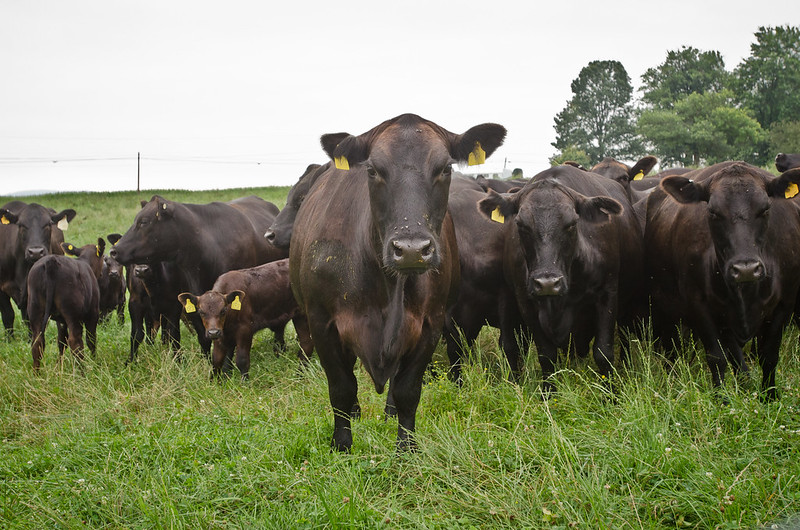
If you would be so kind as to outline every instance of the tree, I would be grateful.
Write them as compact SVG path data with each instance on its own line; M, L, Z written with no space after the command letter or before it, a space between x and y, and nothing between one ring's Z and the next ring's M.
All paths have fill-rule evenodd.
M575 146L568 146L559 153L549 158L550 166L555 166L562 165L566 162L570 161L575 162L587 168L592 166L591 160L588 154L584 151Z
M800 39L800 28L790 26L762 27L755 34L757 43L751 44L751 55L742 62L735 70L737 91L747 108L753 111L754 116L765 129L769 129L774 122L796 120L800 115Z
M800 121L786 121L773 123L769 131L769 143L771 154L784 153L800 153Z
M631 102L632 88L628 74L620 62L611 60L605 61L592 61L580 71L579 75L571 84L573 96L566 106L555 118L556 141L550 144L562 151L571 146L586 151L592 165L605 157L628 158L641 152L634 129L634 119L635 113Z
M642 100L652 108L671 109L674 102L694 93L703 94L709 92L717 92L725 88L729 84L730 74L725 69L724 61L719 51L701 51L693 47L684 46L679 50L667 52L666 60L657 67L646 70L642 77Z
M704 94L694 93L675 102L672 109L654 109L643 111L638 121L638 129L664 163L675 163L698 166L702 163L709 164L735 159L756 163L759 159L758 146L763 145L766 135L759 123L744 110L735 107L733 91L723 90L717 93L710 92Z

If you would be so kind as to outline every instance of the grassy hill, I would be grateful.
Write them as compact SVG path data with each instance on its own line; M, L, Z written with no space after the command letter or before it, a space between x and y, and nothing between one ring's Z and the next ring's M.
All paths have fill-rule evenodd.
M0 527L7 528L485 528L712 528L797 527L800 523L800 370L797 328L786 331L778 373L780 400L765 404L758 399L758 369L740 380L728 376L724 390L727 406L712 392L702 350L688 342L673 370L667 370L646 333L632 339L631 366L618 374L619 394L612 400L586 361L564 362L558 376L559 393L547 402L539 396L536 355L528 355L522 384L510 384L495 330L485 329L464 370L464 385L458 388L438 372L427 379L417 417L418 453L395 455L396 421L383 419L384 395L376 395L363 370L358 370L363 418L355 422L352 454L331 453L328 446L333 424L324 373L315 357L308 371L299 372L293 333L289 332L289 351L276 357L270 331L259 332L254 343L250 382L209 380L210 367L188 329L182 328L183 362L177 365L162 345L143 346L137 362L126 368L130 326L110 320L100 325L97 354L79 371L68 354L59 362L51 323L41 374L32 374L29 341L18 321L14 338L0 335ZM65 237L79 246L129 227L142 199L147 201L154 192L48 194L29 199L59 210L70 206L78 212ZM170 190L157 192L170 199L198 203L255 194L283 206L287 187L193 192ZM442 366L445 358L441 347L434 359Z

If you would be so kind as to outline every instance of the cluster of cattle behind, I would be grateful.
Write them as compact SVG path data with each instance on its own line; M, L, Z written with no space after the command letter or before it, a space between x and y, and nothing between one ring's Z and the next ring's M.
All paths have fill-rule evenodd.
M553 376L559 350L584 358L591 352L599 374L613 392L616 334L639 332L651 317L658 346L669 356L683 330L689 330L703 343L714 386L721 385L728 364L736 372L748 371L743 348L749 341L762 370L765 397L775 399L775 370L783 331L795 311L800 285L800 198L800 155L777 155L778 176L736 160L696 170L670 170L647 177L658 161L648 155L631 167L608 158L589 170L572 164L546 169L525 182L466 178L452 170L453 163L481 163L502 144L507 130L498 124L482 124L456 135L421 117L406 113L357 136L344 133L322 135L321 143L331 162L310 165L289 192L284 210L255 196L200 205L175 202L156 196L144 203L126 234L111 234L81 248L64 242L63 232L77 214L13 200L0 210L0 311L7 334L13 333L13 299L30 330L33 367L40 368L48 319L57 322L59 352L68 346L80 360L85 344L94 353L98 319L110 313L123 320L126 295L131 324L130 363L142 342L157 335L180 357L180 319L194 328L216 376L236 366L244 378L248 377L253 333L268 328L275 332L277 348L284 348L283 329L292 320L305 363L315 349L326 374L334 419L333 448L347 451L352 444L350 421L360 413L354 365L360 360L379 393L388 385L386 413L398 418L398 448L411 448L424 373L441 338L445 339L451 377L459 382L462 358L485 324L496 327L514 379L519 377L523 355L533 343L541 366L544 396L556 389ZM628 355L623 340L619 356Z

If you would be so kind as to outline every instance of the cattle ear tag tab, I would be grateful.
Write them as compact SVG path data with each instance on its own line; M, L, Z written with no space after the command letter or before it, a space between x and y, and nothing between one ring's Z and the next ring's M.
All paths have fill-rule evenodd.
M191 301L192 300L187 299L184 306L186 314L187 313L192 313L196 311L196 307L194 305Z
M100 249L97 245L96 248L96 254L98 258L99 258L101 254Z
M791 183L786 187L785 192L785 198L791 198L797 195L800 190L798 189L798 185L794 183Z
M641 170L634 176L633 180L642 180L644 176L644 174L642 170Z
M1 219L0 217L0 223L1 223L5 225L10 224L10 221L3 215Z
M346 157L344 156L334 157L335 166L337 169L344 170L349 170L350 168L349 163Z
M470 166L483 164L485 163L486 155L485 151L482 148L479 141L476 141L473 151L469 154L468 159L468 165Z
M497 207L492 211L491 216L491 220L500 223L504 223L504 216L500 213L500 209L501 208Z
M240 297L238 296L237 295L231 303L231 307L232 309L237 311L241 310L242 305L241 304Z
M66 217L63 217L57 224L57 226L60 230L65 231L69 228L69 223Z

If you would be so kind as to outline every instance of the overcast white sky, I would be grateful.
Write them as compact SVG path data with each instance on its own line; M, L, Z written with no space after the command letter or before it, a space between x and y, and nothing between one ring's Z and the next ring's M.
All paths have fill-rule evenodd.
M327 160L318 143L322 133L346 131L357 135L398 114L412 111L458 134L482 122L496 122L508 127L507 140L486 165L521 167L528 176L546 168L554 150L553 119L571 97L570 83L591 60L618 60L625 66L637 90L642 72L663 62L667 52L685 45L721 52L730 71L749 54L757 27L800 24L800 4L797 0L644 2L619 0L540 2L510 0L439 2L435 0L310 2L121 0L3 0L0 4L0 195L29 190L81 190L98 191L136 189L136 154L141 151L141 188L205 189L293 184L308 164Z

